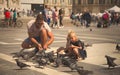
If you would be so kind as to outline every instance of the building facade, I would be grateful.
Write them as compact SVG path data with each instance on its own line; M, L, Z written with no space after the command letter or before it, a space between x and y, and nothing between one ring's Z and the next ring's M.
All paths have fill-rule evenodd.
M0 8L20 8L20 4L21 6L20 0L0 0Z
M77 12L81 12L85 9L87 9L91 12L96 13L102 12L107 9L113 7L115 5L119 6L120 8L120 0L73 0L73 8L72 6L73 10L73 11ZM75 9L74 10L74 8L75 8Z
M104 10L108 9L114 6L115 5L119 6L120 8L120 0L44 0L44 4L45 4L51 7L57 6L59 8L64 8L65 9L65 13L67 17L68 16L70 15L72 11L75 12L82 12L85 10L83 9L88 9L88 11L92 12L90 13L95 13L104 12Z
M69 16L72 11L72 8L73 0L44 0L44 4L47 5L52 8L55 6L59 9L62 8L65 10L65 15L68 16Z
M65 12L65 15L68 16L70 15L72 11L75 12L81 12L85 9L87 9L91 12L95 13L102 12L107 9L113 7L115 5L119 6L120 8L120 0L0 0L0 9L3 8L16 8L25 9L27 12L27 10L31 10L35 9L38 10L42 10L41 7L44 7L42 6L47 5L52 8L55 6L57 6L58 9L63 8L64 8Z
M44 0L21 0L21 9L28 10L34 10L38 11L43 10L44 4Z

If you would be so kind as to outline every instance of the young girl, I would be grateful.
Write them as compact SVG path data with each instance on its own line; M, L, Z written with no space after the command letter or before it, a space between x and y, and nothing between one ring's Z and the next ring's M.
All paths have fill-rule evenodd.
M69 52L74 54L75 55L77 60L80 60L78 59L82 60L81 59L80 50L83 50L82 44L80 40L78 38L75 32L74 31L70 31L68 34L68 35L70 42L69 48Z
M69 31L68 36L67 34L67 39L66 48L62 48L64 47L58 49L58 52L62 52L62 54L64 49L64 53L65 52L69 55L71 55L72 54L73 56L74 54L77 60L81 60L82 59L80 54L80 50L83 50L82 43L81 42L77 37L76 33L73 31Z

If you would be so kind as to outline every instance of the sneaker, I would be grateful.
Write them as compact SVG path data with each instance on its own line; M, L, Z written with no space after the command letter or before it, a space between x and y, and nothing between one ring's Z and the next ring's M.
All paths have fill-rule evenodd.
M64 28L64 26L61 26L61 28Z

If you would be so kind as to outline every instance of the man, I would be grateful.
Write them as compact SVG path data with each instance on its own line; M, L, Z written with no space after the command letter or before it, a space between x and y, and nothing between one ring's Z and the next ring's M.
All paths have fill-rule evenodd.
M49 9L48 5L45 5L45 7L43 11L44 21L47 22L48 21L49 11L48 7Z
M85 22L86 27L90 27L91 20L91 16L87 9L85 9L83 15L82 14L82 19L85 20L86 24Z
M65 12L63 8L62 8L60 9L59 10L59 19L60 27L64 27L63 23L62 23Z
M9 27L10 15L10 13L8 9L7 8L4 14L5 16L5 20L7 24L7 27Z
M44 19L42 14L38 14L36 18L36 20L31 20L30 23L29 21L27 26L28 32L29 37L23 41L22 46L23 49L27 49L32 47L36 47L38 51L39 50L43 50L43 49L47 50L48 46L53 42L54 38L53 33L52 33L50 28L46 22L44 22Z

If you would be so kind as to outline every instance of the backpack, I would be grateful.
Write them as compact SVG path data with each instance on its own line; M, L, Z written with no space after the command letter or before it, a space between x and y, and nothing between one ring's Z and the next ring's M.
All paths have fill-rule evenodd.
M105 20L107 20L109 17L107 13L106 13L104 14L103 14L102 18Z

